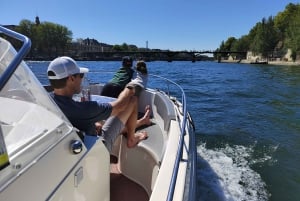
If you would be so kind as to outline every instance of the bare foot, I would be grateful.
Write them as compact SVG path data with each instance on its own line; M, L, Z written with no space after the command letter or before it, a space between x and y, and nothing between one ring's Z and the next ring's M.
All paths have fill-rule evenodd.
M99 121L95 123L96 130L96 134L99 135L101 134L102 127L104 123L105 122Z
M148 135L146 131L142 131L134 135L134 137L130 139L128 137L127 142L128 149L129 148L131 148L136 146L139 142L148 138Z
M150 112L150 105L147 105L145 108L145 113L143 117L141 119L142 125L151 125L150 114L151 110Z

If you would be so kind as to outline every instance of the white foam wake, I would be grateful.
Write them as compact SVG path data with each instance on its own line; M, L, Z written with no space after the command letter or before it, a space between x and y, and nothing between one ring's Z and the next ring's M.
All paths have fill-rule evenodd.
M206 149L205 143L198 145L198 185L199 201L212 201L210 200L219 201L263 201L268 200L269 195L266 189L266 185L258 173L252 170L249 166L247 159L252 151L252 148L248 148L241 146L237 146L231 147L227 145L223 148L214 150Z

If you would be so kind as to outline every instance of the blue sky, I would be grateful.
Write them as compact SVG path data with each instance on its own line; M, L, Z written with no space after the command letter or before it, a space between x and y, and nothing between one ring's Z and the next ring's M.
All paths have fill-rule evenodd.
M137 45L139 47L146 47L146 41L148 41L148 47L152 49L189 50L214 50L219 47L222 41L232 36L238 38L248 33L252 27L264 17L274 16L283 11L288 3L299 3L299 0L198 0L100 0L0 0L1 9L0 16L0 24L13 24L17 25L23 19L34 21L37 14L41 22L46 21L56 23L68 27L73 33L73 38L93 38L101 42L114 45L124 43Z

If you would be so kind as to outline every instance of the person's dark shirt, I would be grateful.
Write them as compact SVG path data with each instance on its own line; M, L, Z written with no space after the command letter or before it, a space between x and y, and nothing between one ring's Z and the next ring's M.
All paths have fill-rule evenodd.
M110 83L116 84L122 87L123 88L125 88L126 84L127 84L131 81L134 71L132 68L126 67L121 67L115 74L111 80L110 79Z
M95 122L103 120L105 120L110 116L112 111L112 107L110 103L99 103L95 101L91 101L79 102L75 101L71 98L66 96L57 95L53 93L51 95L56 103L68 119L69 119L73 126L80 130L85 132L86 134L93 135L96 133L95 124Z

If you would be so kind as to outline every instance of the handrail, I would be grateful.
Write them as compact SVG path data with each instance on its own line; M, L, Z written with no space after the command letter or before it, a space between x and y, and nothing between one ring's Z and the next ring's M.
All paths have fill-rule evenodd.
M197 160L196 149L194 131L194 126L191 121L189 114L187 110L186 101L186 97L184 91L181 86L176 83L173 81L161 76L153 74L149 74L149 76L155 77L167 82L167 84L172 84L176 86L181 91L181 95L182 101L181 101L183 109L183 118L180 129L180 137L178 147L179 147L176 154L175 162L171 178L171 183L169 187L168 193L166 201L172 201L174 196L175 189L179 168L179 164L182 159L182 156L184 144L184 139L186 128L187 121L189 120L189 127L194 132L190 132L190 145L189 156L188 154L191 163L190 166L190 176L189 181L191 181L189 184L189 191L188 196L189 200L195 200L196 194L196 181L195 177L196 173L196 158ZM112 74L116 73L110 70L102 70L100 71L90 71L90 73L100 73ZM168 90L167 91L163 90L166 94L166 95L170 96L170 91L169 85L167 86ZM88 79L88 75L86 78Z
M31 42L29 38L23 35L11 30L4 27L0 26L0 33L2 33L15 39L19 40L23 42L23 44L19 51L18 51L16 55L8 66L6 70L5 70L0 78L0 90L2 90L2 89L8 81L24 58L29 51L31 47Z
M186 97L184 91L180 85L173 81L161 76L153 74L149 74L149 76L155 77L165 81L166 82L175 85L181 91L181 95L182 101L181 101L183 109L183 118L180 130L181 130L179 142L178 146L179 146L176 156L173 172L172 171L171 183L169 187L168 193L166 201L172 201L174 195L176 182L179 169L179 164L182 159L183 148L184 144L184 138L187 121L190 116L187 110L186 101ZM190 170L191 172L189 180L190 181L189 192L188 196L190 199L188 200L195 200L196 194L196 179L194 178L196 174L196 162L197 158L196 153L196 149L194 131L194 125L190 121L189 123L193 125L189 125L193 130L192 134L190 131L190 146L189 155L191 164L190 165ZM169 85L167 86L168 90L164 91L169 97L170 95L170 91ZM109 70L105 71L107 70L102 71L101 69L101 72L110 73L116 73ZM93 71L90 73L97 73L97 71Z
M188 113L186 103L186 98L185 93L181 86L174 82L166 78L156 75L152 75L151 73L151 76L156 77L158 77L168 82L173 84L180 89L182 98L182 101L181 101L183 109L183 118L181 126L181 130L179 142L179 147L177 151L176 156L173 172L172 171L171 183L169 187L169 189L166 201L172 201L174 195L177 178L178 173L179 169L179 164L182 158L185 131L188 117ZM188 179L193 182L191 184L190 182L189 191L189 196L190 200L194 200L196 195L196 185L195 178L192 177L195 176L196 170L196 158L195 139L194 132L190 134L190 143L191 143L189 147L191 148L189 157L191 157L191 177ZM169 92L168 90L168 95L170 95Z
M3 88L15 71L26 55L29 51L31 46L31 42L29 38L16 32L0 26L0 33L4 33L6 35L23 42L22 46L4 72L0 78L0 91ZM172 173L171 182L168 193L167 201L172 201L174 194L176 182L179 169L179 164L182 158L184 139L188 115L186 103L186 97L184 91L181 86L174 82L170 80L160 76L156 75L152 75L150 76L158 77L168 82L173 84L179 88L181 92L182 99L183 113L183 119L180 130L181 130L179 143L179 147L177 152L176 157L174 168ZM191 166L191 172L192 170L191 176L195 175L196 169L195 167L196 163L195 157L196 155L194 146L190 146L191 150L192 157ZM195 192L196 186L195 182L191 182L189 190L189 196L195 196ZM194 144L194 133L191 133L191 140ZM194 181L194 178L190 178L190 180ZM168 95L170 95L169 92L168 90Z

